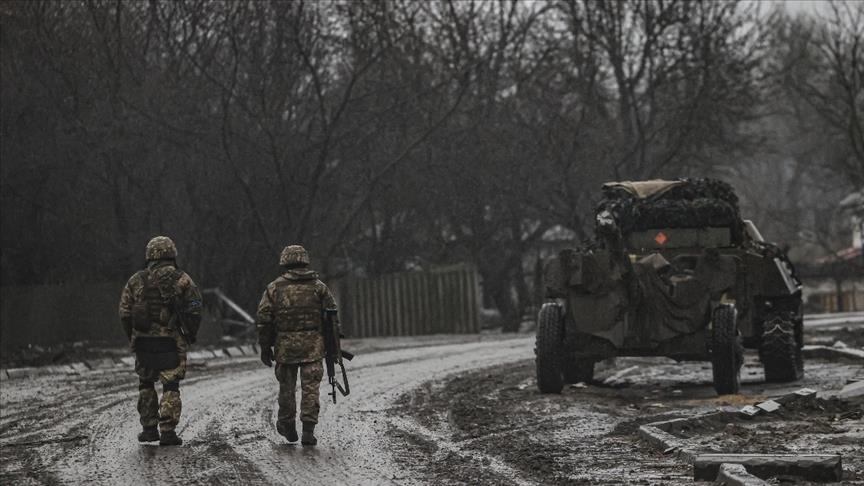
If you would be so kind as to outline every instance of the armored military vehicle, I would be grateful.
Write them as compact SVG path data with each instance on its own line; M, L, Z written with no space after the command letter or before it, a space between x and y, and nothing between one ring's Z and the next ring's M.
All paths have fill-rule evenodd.
M537 383L541 392L558 393L566 383L591 381L596 361L618 356L664 356L679 360L704 360L712 363L714 389L720 394L738 393L744 347L758 350L768 382L794 381L803 377L801 284L784 250L764 241L753 223L740 217L737 197L729 184L714 179L682 179L671 181L612 182L603 185L603 198L596 211L594 240L579 247L561 251L545 263L546 301L539 311L535 350Z

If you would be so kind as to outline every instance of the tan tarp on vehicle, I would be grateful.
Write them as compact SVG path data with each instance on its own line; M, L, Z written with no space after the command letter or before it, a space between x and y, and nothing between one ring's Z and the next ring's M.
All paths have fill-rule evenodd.
M625 181L604 183L603 187L617 187L625 190L638 198L643 199L661 195L673 188L687 183L680 180L676 181L672 181L657 179L644 181Z

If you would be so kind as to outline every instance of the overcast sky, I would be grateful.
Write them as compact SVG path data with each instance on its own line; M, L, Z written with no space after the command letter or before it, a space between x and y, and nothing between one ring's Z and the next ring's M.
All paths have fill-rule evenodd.
M806 13L816 13L814 12L824 13L828 12L830 8L826 0L774 0L775 2L784 4L787 10L791 13L805 12Z

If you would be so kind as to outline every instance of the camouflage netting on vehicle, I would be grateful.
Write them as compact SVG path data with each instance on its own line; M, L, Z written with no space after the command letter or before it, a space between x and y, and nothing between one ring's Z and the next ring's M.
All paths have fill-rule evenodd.
M730 185L722 181L708 178L682 179L684 184L675 186L656 196L640 198L620 186L607 185L603 187L604 198L597 207L598 225L608 224L608 220L603 223L601 216L606 212L623 235L633 231L663 228L731 227L733 231L733 239L738 241L741 233L741 219L738 204L738 199ZM603 233L598 226L598 234Z

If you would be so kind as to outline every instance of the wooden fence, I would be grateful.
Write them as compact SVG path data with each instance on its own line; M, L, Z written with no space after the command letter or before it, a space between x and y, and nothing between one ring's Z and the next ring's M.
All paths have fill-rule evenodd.
M409 272L387 275L373 279L348 278L338 283L335 288L339 302L343 331L348 337L403 336L442 333L475 333L480 331L479 312L480 305L478 274L472 266L458 265L419 272Z
M395 336L443 333L474 333L480 331L478 279L476 272L472 267L460 265L423 272L409 272L389 275L375 279L346 279L333 285L339 303L345 334L350 337ZM30 344L49 345L65 342L90 341L121 345L126 341L117 315L119 297L125 281L99 284L53 285L20 287L0 286L0 349L3 353ZM218 341L222 334L222 326L205 321L198 336L199 344ZM205 295L205 300L213 296Z
M118 316L118 304L121 291L125 282L98 284L23 286L0 286L0 308L2 315L0 322L0 349L7 351L30 344L49 345L63 342L88 341L98 341L116 344L123 343L125 338Z

